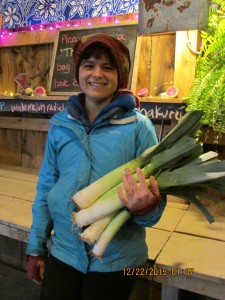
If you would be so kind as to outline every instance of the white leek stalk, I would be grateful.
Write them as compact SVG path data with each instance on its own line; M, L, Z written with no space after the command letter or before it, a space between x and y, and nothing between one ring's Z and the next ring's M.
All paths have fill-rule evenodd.
M72 216L74 223L76 223L78 227L81 227L86 226L108 215L121 209L124 205L117 195L117 192L112 195L104 200L100 199L92 204L92 205L88 207L77 212L73 212Z
M123 225L129 219L131 215L130 214L126 209L122 209L121 211L117 213L117 214L109 224L103 232L95 244L92 250L92 254L98 257L99 258L101 258L107 246L112 239L118 231Z
M80 234L80 238L84 241L91 245L95 243L98 239L106 227L110 222L116 215L116 213L112 213L95 222L94 222L89 226Z
M130 168L130 169L133 174L136 172L136 168L140 166L143 167L148 159L148 154L150 154L155 147L156 146L153 146L143 153L138 157L127 163L121 166L110 172L85 188L77 192L72 198L72 199L80 209L83 209L89 206L96 200L105 193L113 187L120 183L121 182L121 178L124 173L124 169L126 168Z

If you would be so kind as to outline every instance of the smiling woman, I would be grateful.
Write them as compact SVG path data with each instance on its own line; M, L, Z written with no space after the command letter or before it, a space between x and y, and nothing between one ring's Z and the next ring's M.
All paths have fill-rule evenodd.
M131 92L126 90L129 79L130 65L130 54L128 48L117 39L111 36L99 33L82 37L74 46L75 76L80 85L82 92L69 98L66 109L52 117L47 139L46 149L43 162L40 170L36 196L33 207L33 220L27 252L29 256L28 265L28 277L36 282L42 283L41 294L41 300L62 299L103 300L128 300L136 279L135 276L124 276L123 268L137 268L143 265L148 259L147 246L145 240L145 227L154 225L160 218L164 209L166 201L164 197L160 197L159 190L156 182L151 181L150 188L146 180L139 186L133 177L133 170L122 167L122 183L124 190L117 193L118 201L122 201L128 210L132 211L132 216L129 220L117 233L105 249L104 257L101 261L90 255L90 246L80 238L82 227L74 230L73 221L70 215L78 210L78 206L71 200L73 195L109 172L134 159L146 149L158 143L153 125L147 117L143 116L138 108L139 102ZM46 243L53 230L49 259ZM140 169L138 175L143 178L144 174Z

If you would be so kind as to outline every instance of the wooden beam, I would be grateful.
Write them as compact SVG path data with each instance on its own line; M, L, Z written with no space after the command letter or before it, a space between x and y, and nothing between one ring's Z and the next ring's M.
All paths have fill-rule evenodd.
M29 31L31 32L25 31L27 32L18 32L12 33L10 36L8 33L7 38L1 38L0 40L0 48L5 47L23 46L30 45L45 44L54 43L56 36L57 30L55 29L52 30L48 29L44 29L46 30Z
M174 80L174 85L178 87L179 90L178 97L184 97L188 96L196 74L196 60L197 54L200 48L200 36L199 31L195 30L189 31L180 31L176 32L176 46L175 57Z
M9 237L13 239L15 239L19 241L26 242L26 244L29 240L29 231L25 230L26 229L17 228L16 224L15 227L12 225L3 224L1 220L0 222L0 234L4 236Z
M17 129L29 130L40 131L48 131L48 130L50 126L48 119L30 118L10 117L1 117L0 122L0 128Z

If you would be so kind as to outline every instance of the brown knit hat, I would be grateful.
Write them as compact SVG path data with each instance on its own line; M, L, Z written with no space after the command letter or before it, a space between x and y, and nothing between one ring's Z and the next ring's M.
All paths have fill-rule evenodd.
M74 50L73 55L75 67L75 77L79 83L79 69L81 62L81 56L84 51L91 45L95 43L100 43L104 44L108 48L109 48L117 63L118 79L118 89L123 89L127 88L129 77L130 67L131 67L129 50L124 44L115 38L109 35L99 33L95 34L92 34L84 36L74 45Z

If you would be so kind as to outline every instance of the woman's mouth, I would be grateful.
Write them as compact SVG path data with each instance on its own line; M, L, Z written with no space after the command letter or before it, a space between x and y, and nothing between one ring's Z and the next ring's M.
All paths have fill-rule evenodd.
M94 87L100 87L105 86L105 83L101 83L89 82L90 85Z

